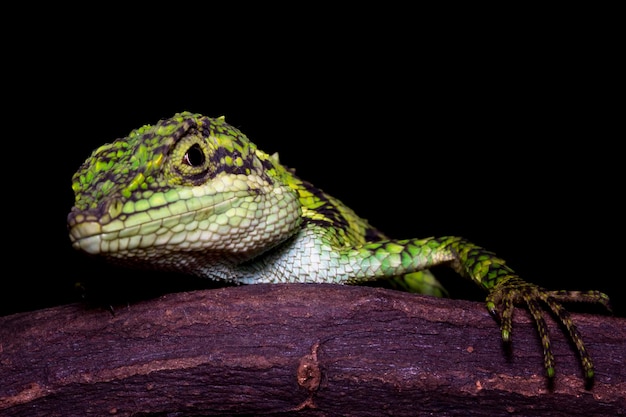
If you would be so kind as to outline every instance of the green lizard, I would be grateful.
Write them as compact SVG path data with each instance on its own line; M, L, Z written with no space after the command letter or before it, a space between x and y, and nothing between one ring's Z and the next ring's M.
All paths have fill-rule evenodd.
M225 122L224 117L214 118L183 112L165 120L133 130L128 136L97 148L72 177L75 203L68 216L69 233L73 248L131 266L175 271L240 284L285 282L355 284L376 280L409 277L421 292L441 295L441 286L427 269L444 263L488 292L485 306L500 321L502 340L507 343L510 339L514 304L525 304L535 321L543 345L546 374L551 379L556 372L550 341L540 305L546 305L564 326L579 353L585 378L593 380L594 367L579 332L561 302L598 302L610 309L608 296L600 292L549 291L521 279L504 261L488 251L460 237L394 240L386 237L338 200L296 176L294 171L280 164L276 154L270 155L258 149L242 132Z

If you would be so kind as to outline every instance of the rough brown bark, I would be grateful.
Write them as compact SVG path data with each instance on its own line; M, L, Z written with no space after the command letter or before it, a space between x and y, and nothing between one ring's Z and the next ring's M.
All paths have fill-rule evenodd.
M545 384L540 343L528 314L519 309L515 317L513 341L510 354L502 346L497 325L480 303L424 297L380 288L293 284L285 285L258 285L165 295L157 299L134 304L115 312L88 310L77 304L0 317L0 416L204 416L227 415L374 416L386 415L491 416L495 415L604 416L626 414L626 319L602 315L573 314L597 367L594 387L584 387L577 356L559 327L548 318L557 364L557 377L552 388Z

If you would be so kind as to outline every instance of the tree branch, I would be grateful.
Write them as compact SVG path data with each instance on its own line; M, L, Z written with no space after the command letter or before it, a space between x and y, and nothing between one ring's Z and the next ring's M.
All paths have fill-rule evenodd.
M284 285L255 285L166 295L153 300L136 303L115 312L87 310L81 303L0 317L0 416L160 416L271 415L332 416L426 415L451 416L485 416L502 415L589 416L623 415L626 411L626 319L602 315L572 314L597 365L595 386L585 388L577 355L560 328L547 317L557 364L557 376L552 387L546 386L540 342L528 313L517 309L510 353L502 345L498 328L481 303L428 297L378 288L315 284L288 284Z

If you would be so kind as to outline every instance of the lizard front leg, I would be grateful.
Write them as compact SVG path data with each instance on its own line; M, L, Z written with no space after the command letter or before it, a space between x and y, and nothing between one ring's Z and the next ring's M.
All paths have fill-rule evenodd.
M544 352L544 362L547 376L551 378L556 374L550 339L540 305L545 305L565 327L579 354L585 378L591 380L594 375L593 363L580 334L567 311L560 303L565 302L587 302L600 303L610 310L610 305L608 296L598 291L576 292L564 291L550 291L522 279L496 255L460 237L442 237L416 240L390 240L367 244L359 248L354 248L343 251L343 258L351 260L350 265L354 272L352 276L346 278L345 283L358 283L374 279L388 278L440 265L448 265L461 275L470 279L488 292L486 302L487 310L500 321L503 342L508 343L511 337L513 309L515 304L525 304L534 320L541 339Z

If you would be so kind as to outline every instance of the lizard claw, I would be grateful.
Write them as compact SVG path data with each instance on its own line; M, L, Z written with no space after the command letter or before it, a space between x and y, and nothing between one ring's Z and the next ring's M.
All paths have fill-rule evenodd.
M533 319L540 337L543 348L544 364L547 376L551 379L555 376L555 362L551 347L551 343L546 324L540 304L545 304L567 331L569 337L575 345L579 355L585 378L589 380L593 379L594 373L593 362L583 342L581 335L566 309L562 306L561 302L583 301L600 303L610 310L609 297L597 291L584 292L548 291L536 285L524 281L517 276L513 275L499 281L490 292L486 301L488 310L499 319L502 333L502 340L506 343L510 342L512 327L512 316L515 304L525 304Z

